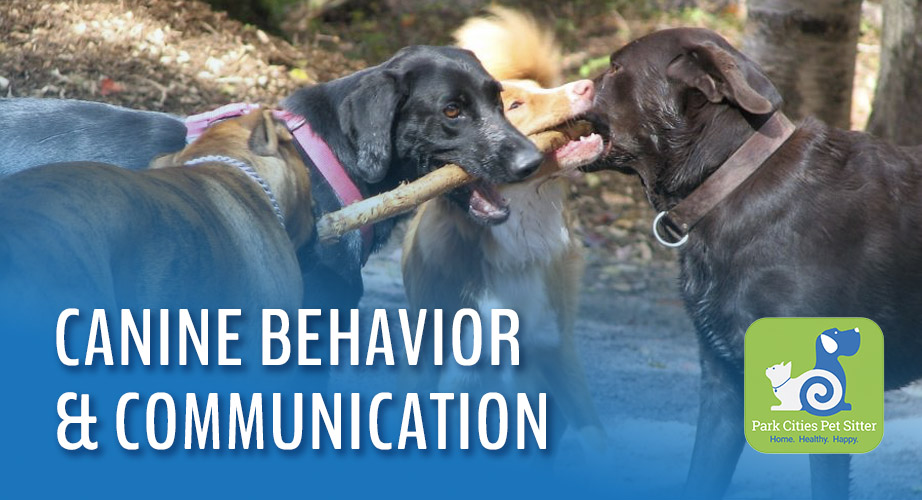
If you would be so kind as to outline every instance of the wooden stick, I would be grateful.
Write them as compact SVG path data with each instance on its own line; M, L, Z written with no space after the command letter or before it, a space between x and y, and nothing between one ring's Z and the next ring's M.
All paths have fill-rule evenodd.
M390 218L412 210L419 204L473 181L475 178L458 166L449 164L435 170L413 182L403 184L392 190L354 203L337 211L323 215L317 223L318 236L322 242L334 241L347 232L365 225Z
M325 214L317 223L318 236L321 242L334 242L345 233L368 224L371 224L411 211L419 204L477 180L457 165L449 164L437 169L411 183L404 183L392 190L354 203L337 211ZM552 151L564 145L572 138L590 132L591 128L586 122L578 122L564 131L555 130L538 133L528 137L544 152Z

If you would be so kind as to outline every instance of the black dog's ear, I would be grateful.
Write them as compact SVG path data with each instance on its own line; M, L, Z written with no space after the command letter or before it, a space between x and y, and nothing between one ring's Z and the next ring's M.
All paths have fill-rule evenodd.
M272 111L268 110L261 110L261 116L252 132L248 141L248 146L251 151L261 156L274 156L278 154L279 148L279 140L287 141L291 141L292 137L285 124L274 117Z
M740 53L728 51L712 41L706 41L688 49L685 53L670 63L667 69L667 76L673 78L701 91L709 101L716 103L726 98L748 112L757 115L767 114L780 107L781 99L777 91L768 79L753 62Z
M343 100L339 109L339 119L341 128L352 144L357 154L355 169L365 182L376 183L382 180L387 172L391 160L393 124L400 99L396 75L388 71L377 71L361 77L359 83Z

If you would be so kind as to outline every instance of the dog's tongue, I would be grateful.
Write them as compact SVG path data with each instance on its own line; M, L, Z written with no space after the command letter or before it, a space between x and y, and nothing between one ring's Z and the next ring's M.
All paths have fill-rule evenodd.
M470 213L487 224L497 224L505 221L509 215L509 210L508 203L494 187L482 181L478 181L473 184L469 204L469 209Z

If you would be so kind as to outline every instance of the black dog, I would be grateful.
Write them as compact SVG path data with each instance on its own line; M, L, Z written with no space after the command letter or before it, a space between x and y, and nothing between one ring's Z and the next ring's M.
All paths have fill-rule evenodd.
M483 180L479 187L489 191L489 183L503 183L521 180L536 170L544 156L504 118L499 85L483 68L471 52L455 48L422 46L405 48L385 63L337 80L303 89L283 101L283 108L304 116L337 156L361 192L366 196L389 190L403 181L414 179L443 164L456 163ZM169 115L127 110L102 104L30 99L0 99L0 176L51 161L95 161L142 169L156 154L177 151L185 145L186 128L181 119ZM334 246L310 246L310 254L300 256L307 287L305 298L315 307L355 307L362 293L361 268L364 248L356 230ZM318 215L341 208L338 198L308 158L304 159L312 171L312 195ZM394 224L393 220L374 226L374 246L384 243Z
M922 318L922 161L922 148L898 148L863 133L835 130L811 118L794 130L778 112L782 97L758 67L714 32L694 28L659 31L629 44L612 55L610 69L596 79L595 119L607 138L607 154L592 168L609 168L639 175L650 203L673 223L657 226L659 234L673 228L673 240L688 236L680 252L682 293L699 335L702 378L697 436L686 488L689 496L718 497L725 493L743 445L743 333L758 317L861 316L875 320L885 333L886 388L897 388L922 376L922 338L917 327ZM848 494L849 455L811 455L813 497L845 498ZM729 181L722 166L738 149L757 159L751 176ZM754 135L770 149L742 147ZM706 182L710 178L723 177L723 187ZM737 171L749 173L743 161Z

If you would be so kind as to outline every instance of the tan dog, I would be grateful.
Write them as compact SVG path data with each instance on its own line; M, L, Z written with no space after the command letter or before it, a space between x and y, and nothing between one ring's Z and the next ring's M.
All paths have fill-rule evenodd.
M424 203L411 223L404 243L403 270L405 288L411 308L444 308L446 318L460 308L474 308L487 315L490 308L511 308L519 314L522 365L514 370L515 390L548 391L550 401L562 412L568 425L578 431L584 443L595 449L605 446L604 431L596 413L573 337L583 265L580 242L572 232L567 200L569 193L568 174L597 158L603 149L599 135L576 139L548 155L539 172L527 182L498 186L498 193L509 201L510 213L507 222L489 227L476 222L449 196ZM526 135L559 127L579 116L590 108L594 91L592 82L584 80L549 89L561 80L560 53L554 40L529 17L507 9L494 8L493 17L471 19L456 34L459 46L473 50L485 67L503 86L502 99L509 121ZM477 371L449 365L439 373L417 373L418 380L437 380L441 390L497 390L487 382L493 372L486 368Z
M0 185L0 298L11 311L23 312L23 324L33 325L28 316L44 312L60 313L61 307L94 308L243 308L251 320L259 321L257 308L270 307L293 310L300 307L303 285L295 250L310 240L313 228L309 174L292 144L288 130L265 109L218 124L183 151L155 161L157 168L138 172L99 163L54 164L31 169L6 178Z

